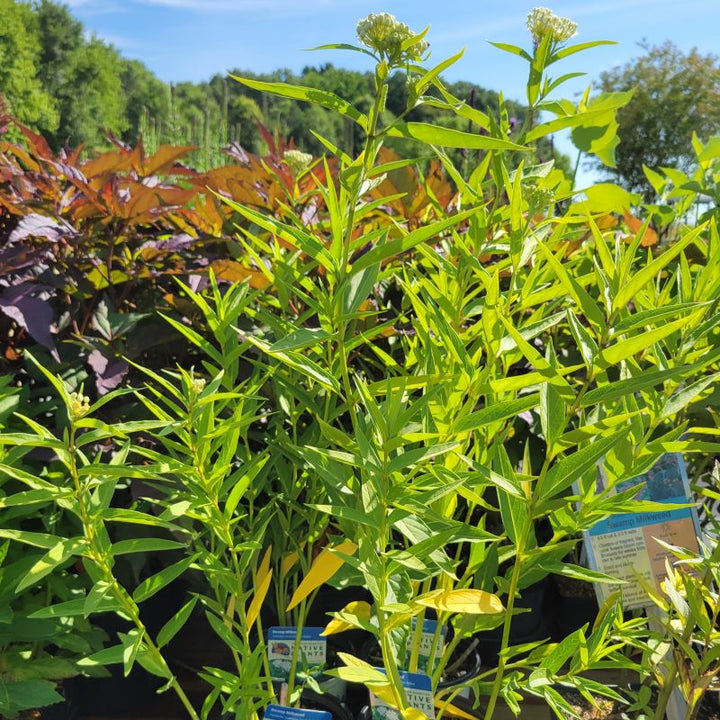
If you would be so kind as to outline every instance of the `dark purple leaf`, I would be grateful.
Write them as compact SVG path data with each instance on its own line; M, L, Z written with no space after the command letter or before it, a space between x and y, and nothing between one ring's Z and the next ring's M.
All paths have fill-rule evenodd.
M187 283L188 287L194 292L199 292L203 290L209 286L209 281L207 277L202 275L189 275Z
M316 199L312 198L302 210L301 218L305 226L316 224L319 220L318 204Z
M56 162L48 160L48 164L52 166L58 173L65 176L79 181L87 185L88 181L84 174L75 166L61 162Z
M41 237L53 242L57 242L63 237L75 235L76 231L68 223L34 213L30 213L24 217L10 235L9 240L10 244L31 237Z
M144 243L139 250L148 249L154 249L159 251L170 252L178 251L188 248L196 239L186 233L182 233L163 240L151 240Z
M128 370L128 365L124 360L114 357L109 357L99 350L95 348L88 357L88 363L95 374L97 393L103 395L117 387L122 381Z
M59 362L59 357L51 331L53 316L53 309L44 294L43 287L30 283L22 283L14 287L9 288L0 294L0 310L28 332L36 342L50 350L53 358Z
M227 154L241 163L246 165L250 165L250 157L246 150L237 142L231 142L225 149L226 154Z

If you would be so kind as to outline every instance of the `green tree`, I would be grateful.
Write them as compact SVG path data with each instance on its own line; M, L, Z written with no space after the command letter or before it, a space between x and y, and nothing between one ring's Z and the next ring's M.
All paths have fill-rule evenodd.
M45 131L53 131L58 125L58 116L52 96L44 89L41 81L38 77L38 69L41 59L41 47L36 16L29 5L11 0L0 0L0 93L4 98L9 112L22 122Z
M82 23L74 18L67 7L48 0L42 0L34 6L39 47L37 76L46 91L54 97L71 79L69 73L73 56L84 45L83 28ZM25 11L29 13L30 7L25 4Z
M103 143L106 131L121 136L129 127L126 111L126 102L121 77L123 62L118 52L94 36L72 53L68 59L67 74L63 83L58 89L56 97L61 119L60 126L53 139L56 145L61 144L76 145L83 142L90 148L102 147Z
M160 80L142 63L136 60L122 60L120 77L126 104L125 114L127 123L127 127L123 135L123 139L134 144L146 126L146 120L151 117L156 124L167 123L170 113L170 95L168 86Z
M696 132L704 140L717 132L720 125L720 67L717 56L700 54L696 48L685 54L671 42L658 46L640 45L647 53L600 75L603 92L634 90L633 99L617 113L619 145L616 150L617 166L614 170L603 168L629 189L652 196L652 189L643 172L643 165L655 169L665 166L687 170L693 163L692 133Z

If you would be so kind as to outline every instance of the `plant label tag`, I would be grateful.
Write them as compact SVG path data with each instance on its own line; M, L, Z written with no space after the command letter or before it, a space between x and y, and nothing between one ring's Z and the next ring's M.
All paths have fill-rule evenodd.
M424 619L422 626L422 632L420 638L420 642L417 668L419 673L427 673L434 640L438 625L437 621L429 619ZM434 655L433 663L433 668L437 667L444 647L445 641L446 628L441 628ZM410 659L417 626L417 618L412 618L412 631L408 639L407 654L408 663Z
M297 627L293 626L286 627L273 627L268 630L268 645L267 649L270 668L272 678L276 680L288 680L297 638ZM320 672L326 663L327 639L321 635L325 628L319 627L304 627L301 632L297 664L297 669L305 673L312 674Z
M600 605L613 590L621 588L623 596L623 605L626 609L646 606L651 604L647 594L647 585L654 585L659 588L666 575L666 560L673 556L658 540L687 549L694 553L699 553L698 536L700 532L699 521L683 458L680 453L669 453L660 457L656 463L642 475L620 482L611 488L613 494L644 484L635 499L667 504L667 511L640 512L617 514L595 524L584 535L590 568L624 581L622 586L597 582L595 586ZM610 486L604 467L599 465L598 489L604 490Z
M326 711L320 711L292 708L275 705L269 705L264 712L264 720L332 720L332 715Z
M419 710L432 720L435 718L434 701L430 676L423 674L400 671L400 678L405 691L409 705ZM399 711L378 698L370 692L371 720L402 720ZM383 669L377 668L381 672L385 673Z

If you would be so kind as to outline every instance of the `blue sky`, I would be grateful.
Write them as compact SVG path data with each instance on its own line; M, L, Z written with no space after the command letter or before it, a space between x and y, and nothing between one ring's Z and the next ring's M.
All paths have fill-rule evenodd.
M354 42L356 21L371 12L389 11L418 31L430 24L431 62L437 62L465 47L465 55L446 75L447 80L464 79L504 93L507 98L523 100L527 65L519 58L502 53L488 44L489 40L529 46L530 40L524 24L528 11L537 4L546 4L557 14L570 17L579 24L578 42L600 39L615 40L619 45L596 48L565 61L564 72L584 71L588 75L567 86L567 97L580 92L603 71L642 53L637 43L644 39L655 45L670 39L685 51L696 45L703 53L720 53L720 0L538 0L260 0L70 0L69 5L89 31L114 44L126 57L139 58L164 81L204 80L216 73L234 69L268 71L282 67L299 71L305 66L328 62L355 69L371 69L367 57L340 51L307 52L303 49L330 42Z

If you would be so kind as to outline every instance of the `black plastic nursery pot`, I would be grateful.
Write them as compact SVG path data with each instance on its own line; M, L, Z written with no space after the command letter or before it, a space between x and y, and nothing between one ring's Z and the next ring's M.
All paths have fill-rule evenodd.
M301 695L301 705L303 709L314 710L323 710L331 713L333 720L354 720L355 716L350 710L329 694L319 694L306 688Z
M309 689L304 689L300 699L300 708L306 710L313 710L329 712L334 720L356 720L356 715L352 713L332 696L325 694L320 694ZM222 716L221 720L232 720L234 716L229 713Z
M479 640L469 638L461 641L447 664L443 677L438 684L438 689L447 689L466 683L479 675L482 668L482 658L479 649ZM366 662L376 667L382 667L382 655L376 638L370 637L359 650L359 657Z
M68 698L79 715L105 716L110 717L128 714L146 708L155 698L162 681L146 671L136 663L129 675L125 676L122 665L110 665L105 668L110 673L109 677L95 677L77 676L68 687ZM118 642L117 633L127 631L130 624L112 613L104 613L93 616L93 623L107 632L111 639L109 646Z
M574 632L586 624L592 626L597 616L599 608L593 584L579 580L557 576L552 576L552 603L554 610L554 636L559 640Z

